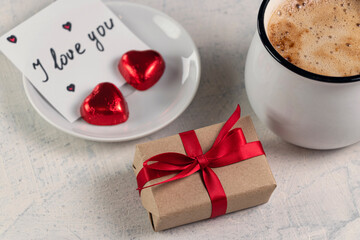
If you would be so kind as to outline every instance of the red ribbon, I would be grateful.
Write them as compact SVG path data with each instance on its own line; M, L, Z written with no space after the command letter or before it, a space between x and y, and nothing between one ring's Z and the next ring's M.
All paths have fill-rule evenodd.
M225 192L218 177L212 169L225 166L258 156L265 154L260 141L247 143L241 128L237 128L230 130L240 118L240 106L238 105L235 111L223 126L212 147L207 153L203 154L202 149L195 132L193 130L179 134L187 155L173 152L163 153L152 157L143 163L143 167L137 175L138 190L141 192L142 189L169 182L189 176L199 171L201 172L202 178L211 200L212 208L211 218L225 214L227 207L227 200ZM146 183L154 179L172 174L177 173L174 177L155 184L144 187ZM151 164L147 163L155 162Z

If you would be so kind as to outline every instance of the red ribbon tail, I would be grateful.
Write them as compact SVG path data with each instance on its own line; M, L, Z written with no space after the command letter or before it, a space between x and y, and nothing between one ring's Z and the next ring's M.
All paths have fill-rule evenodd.
M144 184L143 186L138 188L137 190L141 190L147 188L155 186L169 182L181 179L191 175L196 172L200 169L199 165L195 162L186 167L185 169L173 177L171 178L158 183L157 183L147 186L144 187ZM165 176L170 174L164 174L161 176ZM148 178L152 180L156 178ZM146 185L146 182L145 183Z
M154 179L169 175L175 173L174 171L158 171L151 169L150 169L143 167L137 175L137 182L138 186L137 190L139 190L139 194L141 194L141 190L142 190L144 185L148 182Z
M237 107L233 114L230 117L226 122L220 131L220 132L217 137L213 145L214 146L215 146L221 142L222 140L234 125L240 118L241 110L239 105L237 105Z

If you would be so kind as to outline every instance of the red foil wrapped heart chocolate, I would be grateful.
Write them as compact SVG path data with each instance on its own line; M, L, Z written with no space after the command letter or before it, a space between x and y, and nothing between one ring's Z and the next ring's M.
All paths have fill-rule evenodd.
M108 82L104 82L97 85L93 90L89 96L85 98L80 108L81 115L84 120L89 123L95 125L114 125L126 122L129 116L129 111L127 103L119 89L113 84Z
M119 71L127 82L132 86L138 90L143 91L148 89L158 82L165 70L165 62L161 55L157 52L153 50L137 51L133 50L125 53L120 60L118 66Z

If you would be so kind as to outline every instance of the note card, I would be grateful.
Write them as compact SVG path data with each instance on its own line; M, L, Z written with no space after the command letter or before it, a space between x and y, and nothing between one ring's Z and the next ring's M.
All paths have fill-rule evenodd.
M0 49L22 72L43 97L64 117L71 122L76 121L80 116L79 110L82 102L97 84L103 82L110 82L119 87L123 85L125 81L117 69L117 63L124 53L131 50L145 50L150 48L127 28L121 20L100 0L58 0L32 17L0 37Z

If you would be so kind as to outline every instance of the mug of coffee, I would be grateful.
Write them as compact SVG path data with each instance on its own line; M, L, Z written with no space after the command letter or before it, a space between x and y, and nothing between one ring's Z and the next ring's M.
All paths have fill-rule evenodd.
M360 0L263 0L258 15L258 27L248 52L245 71L245 85L250 103L254 111L261 121L267 125L269 129L286 141L299 146L315 149L332 149L344 147L360 141Z

